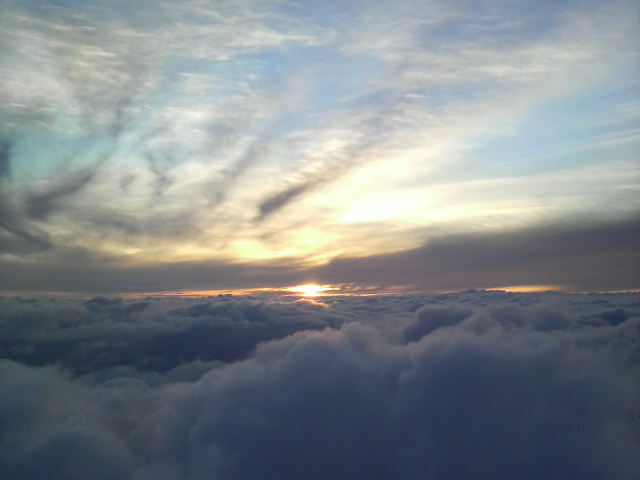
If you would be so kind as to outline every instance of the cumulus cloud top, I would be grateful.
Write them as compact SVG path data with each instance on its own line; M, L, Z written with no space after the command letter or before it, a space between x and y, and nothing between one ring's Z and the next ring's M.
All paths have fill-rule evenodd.
M2 299L0 323L1 436L0 473L9 479L58 478L205 479L373 479L572 479L576 478L636 480L640 465L640 381L640 300L637 294L602 295L512 294L497 292L468 292L459 294L386 297L325 297L322 305L279 298L237 298L124 300L101 297L85 300Z

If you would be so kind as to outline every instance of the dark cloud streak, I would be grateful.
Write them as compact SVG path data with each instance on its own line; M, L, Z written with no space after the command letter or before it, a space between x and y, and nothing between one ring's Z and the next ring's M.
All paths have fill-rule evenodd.
M320 171L305 175L306 178L292 184L269 196L262 200L258 207L258 214L256 221L261 222L282 209L292 202L309 192L322 187L327 184L338 179L350 170L363 164L365 160L354 154L354 157L341 163L335 163L324 165Z
M304 281L303 275L294 268L242 265L219 262L174 262L149 265L123 266L117 257L96 254L79 248L67 249L58 245L55 254L36 264L25 265L10 259L0 259L0 268L12 272L11 278L0 275L0 291L60 291L96 294L134 292L154 292L196 289L202 290L236 288L249 288L257 286L289 285L292 280Z
M291 186L266 198L260 203L257 221L261 221L278 211L294 200L308 191L325 183L320 177L312 180Z
M45 250L52 246L48 236L44 231L26 221L22 212L13 199L4 191L0 184L0 253L18 253L22 254Z
M258 163L264 160L269 155L269 141L265 139L261 139L250 145L246 152L229 167L222 172L221 178L211 182L207 186L210 206L214 208L218 207L227 197L233 188L236 181L251 168Z
M634 217L609 221L544 225L514 231L452 235L435 238L422 248L397 253L359 258L336 258L328 266L316 268L313 273L324 282L360 282L409 285L427 289L455 289L491 287L515 285L559 285L574 290L601 291L635 289L640 288L640 217Z
M30 218L38 220L44 220L60 208L60 202L65 198L75 194L83 190L91 181L95 177L97 168L100 162L94 164L70 175L60 180L53 182L40 192L31 193L25 200L25 213Z
M354 128L357 133L354 137L335 158L324 159L319 166L300 173L301 178L264 199L258 206L257 222L261 222L307 193L322 187L340 178L353 170L367 163L372 157L370 152L391 142L393 129L393 118L402 116L405 106L402 96L392 96L384 102L377 102L375 110ZM371 94L371 96L380 95L382 91Z
M13 147L13 141L9 139L5 138L0 140L0 180L11 177L11 151Z

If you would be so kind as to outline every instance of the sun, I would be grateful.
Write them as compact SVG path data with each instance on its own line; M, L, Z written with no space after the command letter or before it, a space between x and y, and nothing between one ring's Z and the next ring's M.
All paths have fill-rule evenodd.
M302 296L309 297L320 296L324 290L328 288L318 285L314 284L307 284L303 285L296 286L291 288L290 291L298 293Z

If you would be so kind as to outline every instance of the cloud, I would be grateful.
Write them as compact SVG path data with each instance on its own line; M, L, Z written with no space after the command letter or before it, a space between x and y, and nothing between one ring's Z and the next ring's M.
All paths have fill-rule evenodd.
M123 302L121 298L95 297L81 304L33 304L9 307L4 313L5 320L1 329L2 334L1 349L10 357L31 365L61 364L77 374L124 366L155 372L166 372L186 363L198 361L210 362L217 361L229 362L246 358L260 342L285 336L301 330L317 330L339 324L319 307L303 309L294 304L277 308L256 300L204 300L167 309L150 300ZM37 334L40 329L45 335Z
M15 459L7 473L10 478L20 479L35 478L47 471L49 478L62 480L87 478L87 476L98 479L128 478L132 470L132 463L129 459L126 449L108 436L99 434L83 428L61 428L60 431L53 432L43 440L34 444L23 456Z
M639 466L638 414L638 359L640 304L637 294L600 295L514 294L498 292L470 292L453 294L385 297L328 297L323 307L275 297L260 301L240 298L124 300L100 297L84 301L67 299L29 301L1 298L0 419L2 423L0 468L3 478L33 479L54 471L55 478L110 478L194 480L204 478L267 480L280 478L337 479L496 479L636 478ZM212 361L185 356L187 343L197 350L199 341L216 351L216 335L182 337L193 326L226 326L233 335L224 337L232 349L254 341L253 354ZM70 352L89 352L102 344L105 356L121 348L134 351L145 345L141 359L161 350L173 368L156 370L153 362L108 363L69 361ZM619 309L627 319L614 325L602 318L601 312ZM50 357L33 366L41 340L49 343ZM256 343L254 325L272 334ZM22 338L21 348L8 347L7 340Z
M281 209L301 195L315 187L324 183L320 180L313 180L289 187L268 197L261 202L258 208L259 212L257 219L259 221L263 220Z
M0 289L7 291L56 291L92 294L200 290L267 287L286 287L313 281L328 284L356 284L381 287L398 286L427 290L453 290L531 285L550 285L573 291L610 291L635 289L640 282L635 269L628 267L637 263L638 220L635 216L612 221L540 225L513 231L434 236L425 246L397 253L364 257L339 257L322 266L306 268L296 267L293 263L267 262L257 265L210 261L155 262L151 265L139 264L125 264L117 255L97 255L93 251L56 245L52 255L27 263L8 257L0 259L0 268L13 273L11 277L0 277ZM177 216L153 218L142 225L129 218L118 228L145 229L168 240L183 235L190 228L188 218ZM118 217L97 217L102 221L118 222ZM102 232L99 225L90 227L97 232ZM18 247L21 243L14 241L11 245ZM50 247L46 242L41 248Z
M380 149L388 139L391 126L388 117L397 112L392 111L402 109L396 103L396 99L391 99L392 106L385 105L374 109L362 118L358 115L352 115L357 118L341 118L346 123L352 123L346 132L341 133L347 137L341 142L337 142L339 146L326 152L315 152L305 163L303 168L290 183L281 189L261 200L258 206L258 214L256 221L261 222L301 197L343 177L356 168L364 166L373 156L370 152Z
M28 253L49 248L51 244L45 232L29 224L23 216L19 206L12 196L10 185L4 180L11 180L11 171L13 140L4 137L0 143L0 253Z
M223 262L184 261L156 262L152 264L125 265L118 255L99 255L91 250L78 248L68 248L63 245L55 245L54 254L38 258L37 262L25 262L9 257L0 258L1 267L14 270L11 278L0 276L0 289L4 291L48 291L82 292L88 294L157 292L198 289L202 290L236 288L254 288L258 286L287 286L304 280L304 273L292 266L236 264ZM169 219L166 226L161 218L147 226L157 225L156 234L170 236L176 228L184 225L183 218Z
M410 284L427 289L457 289L494 286L525 285L560 285L575 290L605 290L628 289L640 284L636 270L623 267L638 263L638 238L640 238L640 219L634 216L608 221L541 225L512 231L445 235L433 239L423 247L403 252L359 258L337 258L324 267L314 269L318 277L329 284L339 278L343 281L377 283L389 285Z
M32 192L25 200L25 214L30 218L38 220L44 220L56 211L59 207L60 202L64 199L83 190L95 176L98 163L59 180L50 182L45 188L38 192Z
M71 173L64 177L48 182L37 191L30 191L22 198L16 195L12 199L9 192L16 192L12 184L0 185L0 252L19 254L26 254L46 250L53 246L50 236L37 224L32 220L41 221L45 220L54 213L62 209L61 204L63 200L83 190L95 176L99 162L86 168ZM5 176L9 176L11 156L11 149L9 145L2 153L1 158Z
M157 197L161 197L164 194L165 190L170 188L173 183L173 181L170 175L170 170L175 164L170 155L165 155L161 157L154 156L153 154L147 154L146 158L148 162L150 172L152 173L154 178L152 184L154 193Z
M32 225L24 219L21 211L10 196L0 187L0 253L30 253L45 250L51 247L52 245L47 234L36 226Z
M0 180L4 178L10 178L11 174L11 167L10 163L11 155L11 151L13 142L10 140L5 138L0 141Z
M407 341L417 341L439 328L457 325L472 314L473 310L468 308L462 307L453 304L445 306L440 305L436 306L425 306L416 312L416 321L408 325L404 330L404 336Z
M371 204L372 191L390 214L376 220L376 230L394 231L393 219L427 228L450 204L446 200L454 196L461 209L474 203L467 216L452 222L452 232L473 221L480 208L472 199L489 198L481 203L495 219L476 223L499 225L505 217L548 215L550 201L561 214L590 211L593 204L608 212L634 203L626 174L613 168L606 184L592 175L560 177L550 197L546 181L520 189L523 177L511 171L530 170L530 150L519 121L566 94L592 98L590 89L609 74L618 86L621 65L633 65L622 44L631 37L622 20L631 16L610 6L606 16L597 8L556 7L533 12L525 5L505 6L460 4L454 11L438 3L404 2L393 7L382 1L369 6L320 6L249 2L208 5L196 1L170 7L156 1L152 17L148 8L110 4L97 10L77 4L64 9L48 5L4 6L3 29L8 47L2 50L2 136L12 139L11 177L16 198L31 197L26 205L53 243L93 248L97 255L118 254L142 264L154 257L205 261L238 258L239 244L251 244L274 255L278 252L308 252L307 262L323 255L324 244L312 248L294 232L278 248L263 240L276 231L314 229L331 232L335 251L379 251L380 241L349 223ZM518 201L505 213L503 197L513 190L482 182L440 186L462 171L469 180L504 178L504 157L489 150L480 161L473 155L478 144L513 135L525 155L509 157L508 173L517 185ZM39 189L61 167L80 171L106 151L109 157L97 176L76 194L66 193L64 184L45 192ZM575 160L565 158L539 166L555 172ZM603 159L620 157L607 154L588 162L606 167ZM594 138L611 133L599 127L588 131ZM608 185L619 193L611 198Z
M265 159L269 153L269 141L266 139L261 139L252 143L243 154L221 173L221 177L211 182L206 186L210 200L211 207L215 208L224 202L234 187L235 182L255 165Z

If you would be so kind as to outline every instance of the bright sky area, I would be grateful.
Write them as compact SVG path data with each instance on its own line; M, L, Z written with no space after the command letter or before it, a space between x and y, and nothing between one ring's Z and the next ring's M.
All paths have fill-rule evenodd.
M0 30L0 267L3 271L0 290L112 292L274 286L308 283L399 285L424 288L488 288L513 285L558 285L575 290L619 290L639 288L637 231L640 206L640 116L639 7L636 1L458 1L303 2L234 0L169 2L1 2Z

